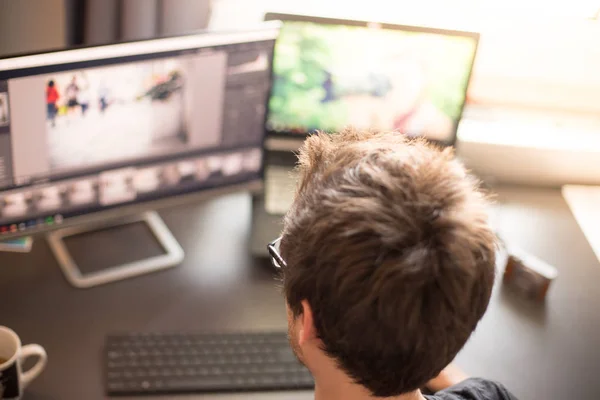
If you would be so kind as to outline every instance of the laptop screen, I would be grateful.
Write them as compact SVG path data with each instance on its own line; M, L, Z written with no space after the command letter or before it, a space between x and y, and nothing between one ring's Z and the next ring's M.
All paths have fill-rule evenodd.
M373 28L366 24L358 25L353 21L323 23L319 18L314 21L285 20L276 44L273 69L274 78L267 120L267 132L276 134L303 135L317 130L336 131L348 126L398 131L410 136L423 136L430 140L445 144L453 144L466 97L466 92L477 47L478 35L474 33L435 30L423 28L391 26Z

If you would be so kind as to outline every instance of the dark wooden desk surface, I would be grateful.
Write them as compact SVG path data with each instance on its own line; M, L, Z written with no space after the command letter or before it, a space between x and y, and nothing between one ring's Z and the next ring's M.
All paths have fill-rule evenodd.
M166 210L160 213L185 250L186 258L183 264L170 270L87 290L74 289L66 282L44 240L37 239L30 254L0 254L0 324L9 326L19 333L24 343L39 343L47 349L49 361L46 369L27 391L24 400L104 399L102 348L105 334L117 331L212 330L285 329L285 312L282 299L274 285L268 263L251 259L246 249L250 225L250 197L246 194L234 194L200 204ZM542 189L504 188L499 191L499 204L494 214L495 224L504 237L559 268L560 275L550 291L545 305L535 305L518 299L497 286L488 312L473 337L457 358L457 363L469 373L503 381L521 400L598 399L600 360L600 292L597 288L600 281L600 266L558 190ZM197 398L311 399L311 392L303 393L203 396ZM131 252L136 250L135 238L131 238Z

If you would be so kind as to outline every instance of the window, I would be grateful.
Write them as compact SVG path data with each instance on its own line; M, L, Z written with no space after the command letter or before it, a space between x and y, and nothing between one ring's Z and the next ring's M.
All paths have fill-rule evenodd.
M259 22L266 11L276 11L323 15L470 30L482 32L469 98L470 105L516 107L543 111L573 113L587 116L600 114L600 47L597 42L600 37L600 0L428 0L410 1L370 0L344 2L341 8L339 0L215 0L212 28L238 28Z

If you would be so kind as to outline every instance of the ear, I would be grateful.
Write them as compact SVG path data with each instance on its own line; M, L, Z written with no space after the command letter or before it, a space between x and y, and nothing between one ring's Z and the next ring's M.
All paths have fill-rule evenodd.
M302 300L301 304L303 309L302 314L298 318L301 324L298 337L298 341L300 346L301 346L317 337L316 330L314 324L313 313L310 305L307 300Z

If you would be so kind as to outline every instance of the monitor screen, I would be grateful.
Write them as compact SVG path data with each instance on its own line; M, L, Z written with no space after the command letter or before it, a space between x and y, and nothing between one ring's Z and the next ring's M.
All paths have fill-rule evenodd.
M261 180L265 113L271 82L271 62L277 29L267 28L255 31L234 33L210 33L80 49L0 60L0 238L22 234L66 223L72 218L127 205L133 205L210 189L228 187Z
M335 131L347 126L398 131L411 136L423 136L439 143L452 144L461 115L478 41L478 35L474 33L436 30L424 28L369 24L355 21L344 21L307 17L271 15L270 19L280 18L284 21L275 49L273 72L274 78L268 113L267 126L269 133L289 134L306 134L316 130Z

